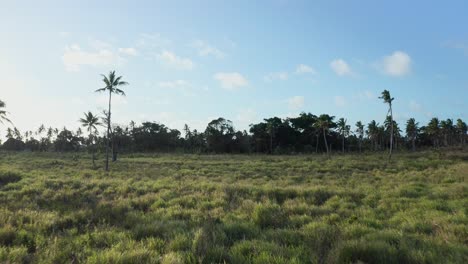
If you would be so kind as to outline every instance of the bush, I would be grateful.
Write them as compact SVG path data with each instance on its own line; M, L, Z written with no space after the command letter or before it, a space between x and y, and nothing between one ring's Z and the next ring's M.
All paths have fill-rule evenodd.
M192 246L192 250L194 254L198 257L199 262L206 263L209 259L213 259L218 257L222 258L222 251L215 247L223 246L227 239L226 235L223 231L220 224L217 221L209 219L204 223L203 227L198 230L195 235Z
M350 241L345 243L341 249L340 249L338 257L339 263L356 263L360 262L367 263L414 263L415 261L411 259L407 253L404 249L398 249L394 247L383 241Z
M264 228L279 228L287 226L287 216L279 205L275 204L260 204L256 206L252 216L254 221L259 227Z
M6 171L0 171L0 187L8 184L20 181L22 178L21 174L17 173L18 172Z
M311 249L312 253L312 258L318 263L326 263L330 261L326 261L331 257L330 254L337 245L341 239L341 234L339 228L336 226L329 225L322 223L313 222L307 225L303 228L305 235L305 244Z

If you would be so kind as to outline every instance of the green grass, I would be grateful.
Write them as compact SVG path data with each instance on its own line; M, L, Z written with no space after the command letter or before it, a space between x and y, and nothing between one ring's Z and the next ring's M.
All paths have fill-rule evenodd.
M413 154L397 154L389 164L384 154L337 156L329 160L322 156L242 156L220 155L215 156L138 154L125 156L113 165L110 173L92 168L90 158L84 155L48 153L0 153L0 262L21 263L468 263L468 152L431 153L425 152Z

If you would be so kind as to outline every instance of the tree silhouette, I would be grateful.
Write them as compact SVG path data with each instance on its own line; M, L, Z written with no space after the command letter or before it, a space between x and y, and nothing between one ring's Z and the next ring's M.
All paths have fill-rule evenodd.
M85 127L89 135L88 138L88 146L90 149L92 153L92 159L93 167L95 167L95 155L94 142L94 138L97 134L97 126L102 125L99 121L99 117L95 115L91 112L89 111L88 113L84 113L85 117L79 120L82 126Z
M347 125L347 120L343 118L340 118L337 123L338 132L341 134L342 138L342 153L346 152L345 151L345 137L349 136L350 130L350 125Z
M315 124L316 128L320 129L322 131L325 145L327 154L328 157L329 155L329 149L327 140L327 136L329 129L334 127L335 125L334 121L333 123L334 116L330 116L327 114L323 114L319 116L316 123Z
M362 122L361 121L357 121L355 125L356 126L356 130L355 131L358 136L359 142L359 152L362 152L362 143L364 135L364 126Z
M456 130L456 131L460 138L460 143L463 147L464 146L466 139L467 132L468 128L467 129L467 124L460 119L457 119Z
M415 143L419 131L418 124L415 120L414 118L411 118L407 121L406 126L406 133L409 140L411 140L412 150L413 151L415 151L416 150Z
M122 80L122 76L116 77L115 71L111 71L108 76L103 75L103 81L106 86L102 88L96 90L95 92L109 92L109 99L107 115L107 128L106 151L106 163L105 168L107 172L109 169L109 143L111 139L111 108L112 94L121 95L125 96L125 92L118 87L120 87L129 84Z
M433 142L433 146L435 147L439 146L439 140L440 130L439 123L439 119L434 117L434 118L431 119L426 128L426 132L432 140Z
M4 121L11 123L11 122L7 117L7 112L8 111L4 110L6 106L5 101L4 103L1 99L0 101L0 123L4 124Z
M383 99L384 103L388 104L389 105L389 109L387 115L388 116L389 114L390 118L390 142L389 159L391 159L392 155L393 144L394 130L393 132L394 127L393 118L392 107L392 103L394 99L395 98L392 98L389 91L388 90L384 90L382 93L381 97L378 98Z

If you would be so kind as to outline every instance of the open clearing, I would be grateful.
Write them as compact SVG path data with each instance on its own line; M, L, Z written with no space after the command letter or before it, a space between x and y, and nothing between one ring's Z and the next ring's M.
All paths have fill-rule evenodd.
M43 263L289 263L352 263L360 261L368 263L468 263L468 152L449 152L424 152L412 154L397 154L389 164L383 154L336 156L328 160L324 156L170 155L128 155L112 165L109 175L102 169L93 169L88 155L45 153L0 153L0 261Z

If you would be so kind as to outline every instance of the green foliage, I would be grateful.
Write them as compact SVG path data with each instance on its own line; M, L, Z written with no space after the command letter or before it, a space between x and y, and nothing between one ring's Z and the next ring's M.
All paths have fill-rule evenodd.
M275 204L270 204L261 204L257 205L254 211L252 216L253 220L259 227L264 228L280 228L287 225L287 217L282 209L279 205Z

